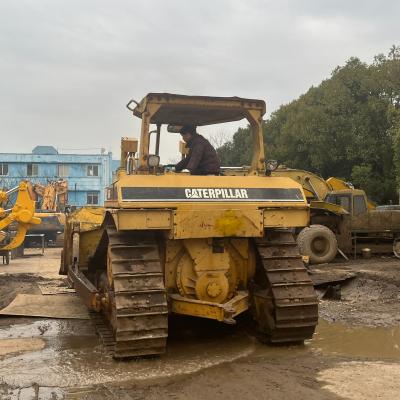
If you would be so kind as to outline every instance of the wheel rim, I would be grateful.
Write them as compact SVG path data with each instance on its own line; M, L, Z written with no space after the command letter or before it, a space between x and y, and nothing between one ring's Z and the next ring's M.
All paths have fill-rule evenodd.
M318 256L323 256L327 254L329 252L330 248L330 243L325 237L319 236L315 238L314 239L311 244L311 249L314 254Z

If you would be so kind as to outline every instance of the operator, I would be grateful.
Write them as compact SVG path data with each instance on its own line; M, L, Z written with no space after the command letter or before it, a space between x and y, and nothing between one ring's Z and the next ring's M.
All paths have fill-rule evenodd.
M209 141L196 132L196 127L192 125L186 125L179 131L189 150L188 155L175 166L175 171L179 172L185 169L189 170L192 175L219 175L220 161L216 151Z

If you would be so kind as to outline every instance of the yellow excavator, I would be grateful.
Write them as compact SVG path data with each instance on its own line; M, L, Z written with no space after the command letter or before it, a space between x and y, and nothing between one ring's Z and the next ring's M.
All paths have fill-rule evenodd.
M387 208L377 207L367 196L364 190L355 188L352 184L338 178L332 177L325 179L308 171L278 166L277 160L270 160L270 177L290 178L302 186L310 211L310 226L295 228L295 236L299 247L300 253L308 258L311 264L330 263L339 252L345 258L351 256L355 257L365 249L369 249L372 253L387 254L393 253L396 257L400 258L400 211L394 208ZM245 166L241 167L222 167L223 175L236 176L242 176L248 174L250 167Z
M22 244L25 238L27 231L31 225L38 225L41 223L41 219L35 216L35 202L33 198L31 185L27 182L23 181L18 186L7 191L0 191L0 255L3 259L3 264L9 264L9 252ZM14 205L10 208L6 208L10 198L15 192L17 195Z
M343 191L356 190L352 184L336 177L331 177L325 180L325 179L311 172L299 169L288 168L282 165L271 173L272 176L289 177L301 184L305 193L307 200L315 206L317 206L316 202L325 200L330 193ZM367 208L372 211L376 206L370 199L366 198Z
M345 257L353 255L354 257L364 249L368 249L373 253L385 254L391 253L400 258L400 211L393 209L382 209L378 207L369 199L364 191L338 178L332 177L325 180L321 177L310 172L298 169L292 169L281 166L270 174L276 177L289 177L301 185L310 206L310 226L296 230L296 238L302 255L308 256L312 264L326 263L332 261L338 252Z

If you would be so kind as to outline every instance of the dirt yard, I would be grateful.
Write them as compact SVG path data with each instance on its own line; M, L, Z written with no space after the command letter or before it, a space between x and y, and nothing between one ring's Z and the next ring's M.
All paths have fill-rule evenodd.
M159 358L117 362L106 353L95 332L90 320L0 316L0 399L151 399L205 399L286 399L319 399L397 399L400 392L400 273L400 261L392 258L377 258L366 261L360 260L315 267L311 270L348 271L357 274L341 288L341 300L321 300L319 325L314 338L302 347L269 347L258 343L246 326L246 318L240 318L235 327L198 319L175 317L170 319L170 335L167 354ZM56 286L63 282L57 274L59 249L48 249L44 257L36 256L12 261L9 266L0 265L0 308L5 307L19 293L40 294L38 283L52 283Z
M331 269L347 271L356 273L356 278L343 285L341 289L341 301L328 301L322 300L320 304L320 317L331 322L340 322L351 325L356 325L373 327L384 326L388 327L393 326L400 325L400 259L384 257L365 260L352 260L346 263L338 263L316 266L315 269L324 270L331 270Z

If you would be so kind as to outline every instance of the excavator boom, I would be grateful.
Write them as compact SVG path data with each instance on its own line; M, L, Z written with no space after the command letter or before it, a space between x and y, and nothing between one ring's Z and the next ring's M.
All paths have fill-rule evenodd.
M8 251L18 247L23 243L27 230L31 224L35 225L40 224L41 220L34 216L35 210L35 202L32 198L30 192L29 183L22 181L19 186L6 192L0 190L0 198L2 204L6 203L11 194L17 192L17 196L16 201L13 207L9 209L0 208L0 251ZM11 240L9 243L2 245L2 243L7 236L4 230L13 223L17 224L17 233Z

